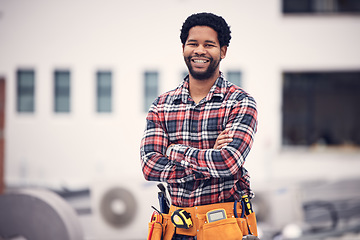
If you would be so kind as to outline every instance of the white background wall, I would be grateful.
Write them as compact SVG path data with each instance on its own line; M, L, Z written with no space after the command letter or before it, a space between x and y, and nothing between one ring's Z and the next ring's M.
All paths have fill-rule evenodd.
M259 114L259 125L255 143L246 163L255 185L277 181L294 181L356 177L360 177L360 150L286 149L281 146L282 72L288 70L360 70L360 17L343 15L311 16L284 16L281 11L281 2L277 0L259 0L255 1L235 0L214 1L168 0L136 0L132 1L104 0L50 1L0 0L0 74L7 80L6 99L6 173L6 182L10 185L26 184L63 185L71 187L88 186L96 179L113 178L126 179L131 176L142 178L139 159L139 146L145 122L145 114L143 110L143 73L147 70L157 70L160 74L160 93L176 87L185 68L183 61L179 36L182 23L192 13L206 11L213 12L224 17L231 26L232 38L226 59L221 64L222 71L241 70L243 75L243 87L257 99ZM35 114L16 113L16 70L20 68L33 68L35 72L36 93ZM53 109L53 70L63 68L71 70L71 114L54 114ZM97 70L111 70L113 74L113 114L97 114L95 110L95 74Z

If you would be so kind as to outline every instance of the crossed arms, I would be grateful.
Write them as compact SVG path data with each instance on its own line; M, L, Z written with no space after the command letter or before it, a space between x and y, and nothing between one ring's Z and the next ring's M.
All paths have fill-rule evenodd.
M210 149L200 149L180 144L173 144L169 138L164 122L160 120L157 106L153 106L146 119L147 124L141 144L141 161L143 173L146 180L173 183L178 182L178 183L195 180L199 180L211 178L223 178L238 175L252 146L257 124L257 115L256 104L253 98L249 97L245 97L234 106L229 114L228 120L225 130L218 135L214 146ZM168 156L166 156L166 149L171 145Z

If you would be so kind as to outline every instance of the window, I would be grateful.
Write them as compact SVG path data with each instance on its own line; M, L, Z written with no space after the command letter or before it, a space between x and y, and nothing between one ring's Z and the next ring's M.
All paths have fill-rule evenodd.
M34 70L18 70L17 73L17 111L20 112L27 112L29 113L34 112L34 101L35 94L34 90L35 80L35 74Z
M283 145L302 145L306 146L317 145L348 145L360 147L360 109L358 105L360 102L360 71L350 71L348 72L287 72L283 74L284 81L283 90L283 120L282 133Z
M108 71L98 71L97 74L97 112L102 113L107 113L112 112L112 72Z
M239 71L228 71L227 74L227 80L231 82L240 87L241 87L241 72Z
M158 72L145 72L145 79L144 77L145 83L145 95L144 110L146 113L149 109L154 100L157 98L158 94Z
M283 0L283 13L288 13L292 14L301 13L360 13L360 0Z
M60 113L66 113L70 112L70 72L68 71L61 71L59 70L54 72L54 98L55 96L54 103L54 111Z

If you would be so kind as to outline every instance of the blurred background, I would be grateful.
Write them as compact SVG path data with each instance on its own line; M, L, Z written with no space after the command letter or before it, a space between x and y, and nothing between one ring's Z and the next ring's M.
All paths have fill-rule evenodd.
M151 103L159 94L177 87L187 73L179 37L182 24L189 15L204 11L223 16L231 27L232 37L226 58L221 64L221 70L229 80L243 88L255 98L258 104L259 120L258 130L253 148L247 159L245 166L249 171L256 196L253 201L258 220L261 239L360 239L360 0L222 0L151 0L75 0L52 1L38 0L0 0L0 191L3 195L15 189L45 189L58 195L74 210L83 239L91 240L124 239L146 239L152 206L158 206L156 183L146 182L141 173L139 147L145 124L146 113ZM0 229L0 238L9 239L14 236L7 235ZM16 232L23 239L31 239L24 233ZM3 221L3 229L9 229L9 222Z

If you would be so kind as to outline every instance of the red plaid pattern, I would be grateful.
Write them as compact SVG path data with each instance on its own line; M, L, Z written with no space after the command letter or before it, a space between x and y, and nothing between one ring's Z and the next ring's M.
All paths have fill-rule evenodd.
M167 182L173 205L177 206L186 207L238 200L245 194L253 196L250 186L248 171L243 167L246 158L251 148L257 125L257 113L255 100L239 87L227 81L221 74L206 97L197 104L190 97L188 87L188 76L178 88L161 95L153 102L146 119L146 128L141 143L141 161L143 173L146 180L153 181ZM220 150L212 149L219 134L228 127L233 135L233 141ZM166 150L170 144L175 144L168 157L165 156Z

